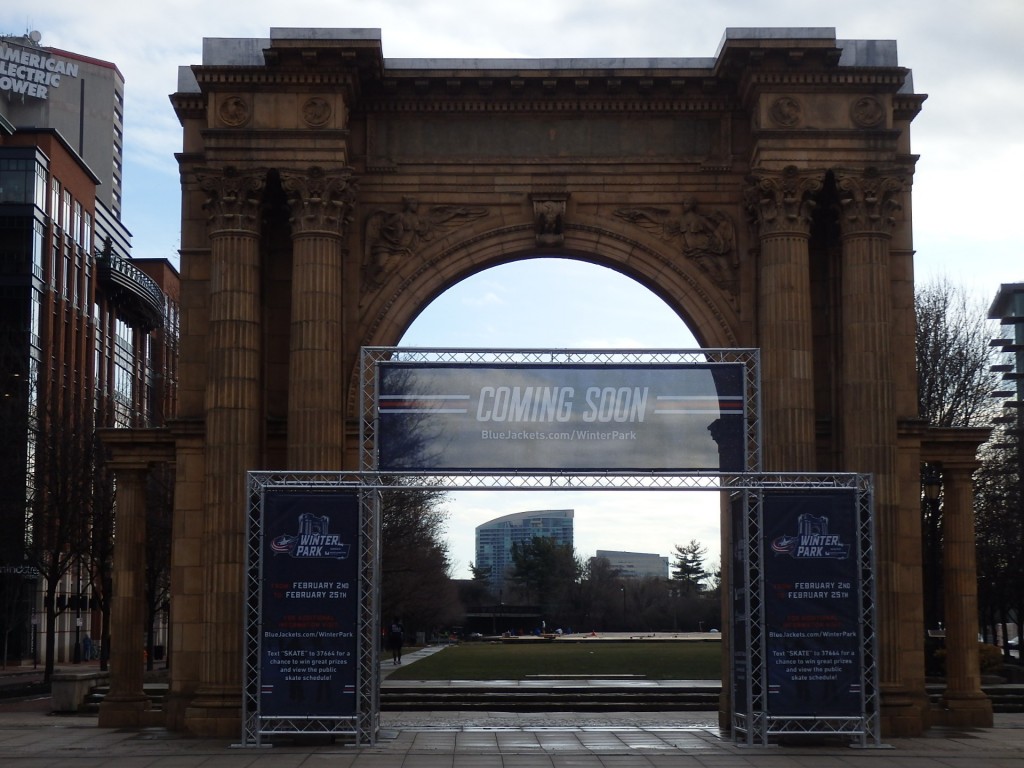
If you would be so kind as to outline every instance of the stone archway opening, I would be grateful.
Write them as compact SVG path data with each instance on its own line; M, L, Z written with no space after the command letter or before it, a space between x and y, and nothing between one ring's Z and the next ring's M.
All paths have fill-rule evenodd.
M529 256L478 272L457 282L425 306L400 339L400 347L631 349L697 349L700 343L677 311L642 283L615 270L586 261ZM542 616L551 629L564 626L575 629L676 634L705 632L722 626L718 607L707 616L680 616L678 604L683 596L668 583L676 546L685 547L697 541L705 548L704 562L709 572L719 572L721 545L720 496L719 492L579 491L472 490L447 492L448 544L454 578L471 580L474 565L479 566L475 532L477 526L512 513L572 509L574 551L586 566L600 551L660 556L667 563L660 584L666 595L646 596L642 577L624 576L621 595L585 628L568 617ZM503 605L508 591L498 589L493 599Z

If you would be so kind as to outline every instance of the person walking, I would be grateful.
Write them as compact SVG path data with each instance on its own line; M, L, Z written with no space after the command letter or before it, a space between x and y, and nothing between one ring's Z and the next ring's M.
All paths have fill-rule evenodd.
M402 649L404 640L403 636L404 630L400 618L396 617L390 625L388 635L388 645L391 650L393 663L395 665L401 664Z

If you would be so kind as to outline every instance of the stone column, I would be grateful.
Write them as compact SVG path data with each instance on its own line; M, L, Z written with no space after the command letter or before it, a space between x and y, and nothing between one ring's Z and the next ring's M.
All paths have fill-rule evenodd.
M791 165L778 175L758 174L748 192L748 203L759 231L759 340L761 351L763 426L763 463L765 471L813 471L815 467L815 446L811 308L809 262L809 243L811 215L814 205L811 195L821 187L819 179L803 176Z
M293 251L287 442L287 468L291 470L341 470L344 456L345 410L343 369L343 236L352 208L354 185L349 169L327 173L315 167L304 173L282 172L282 182L290 201Z
M883 698L883 731L893 735L911 735L923 731L923 721L904 685L900 668L902 594L899 575L899 502L896 479L897 422L894 401L893 365L890 339L892 332L892 307L889 251L895 211L899 209L898 195L904 187L900 178L870 170L857 174L836 174L841 208L840 222L842 245L841 318L842 337L841 396L842 470L873 475L876 530L877 641L879 646L879 675Z
M110 689L99 708L99 727L140 727L143 723L143 712L149 708L149 701L143 690L145 603L146 497L147 461L133 462L123 461L114 465L117 488L117 532L113 571L114 590L111 605Z
M261 346L259 232L259 207L265 172L238 173L229 168L221 173L201 174L200 181L208 196L210 255L208 346L207 350L206 425L203 550L204 576L202 657L199 688L186 714L187 728L196 735L228 737L240 733L243 580L245 556L246 471L260 468L261 424L260 394Z
M972 461L964 464L943 464L943 578L945 598L946 634L946 689L943 699L944 711L943 725L965 727L993 727L993 713L991 701L981 690L978 643L977 586L974 515L973 511L974 491L972 475L977 463Z

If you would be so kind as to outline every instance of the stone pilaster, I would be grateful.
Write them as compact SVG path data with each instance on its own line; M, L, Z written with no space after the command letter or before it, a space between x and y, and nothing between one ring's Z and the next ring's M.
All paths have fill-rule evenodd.
M240 732L242 599L240 592L243 581L245 547L246 471L259 468L261 438L260 419L261 332L260 304L259 205L265 174L261 172L241 174L230 170L201 176L200 181L206 193L210 247L208 374L205 402L206 434L203 553L205 584L203 611L203 659L200 671L200 686L186 714L187 728L202 736L232 736Z
M818 179L801 175L795 167L787 167L783 173L775 175L761 174L754 177L754 186L748 190L748 204L758 230L760 250L759 261L759 345L761 349L762 405L764 416L764 469L768 471L813 471L815 467L814 402L809 260L809 242L811 215L814 205L811 196L821 186Z
M944 709L940 717L943 725L963 727L993 727L992 701L981 691L978 643L977 578L973 508L974 492L972 477L976 462L969 464L944 464L943 469L943 576L946 623L946 690L942 701Z
M117 537L113 571L114 592L111 603L110 690L100 705L99 722L100 727L140 727L143 723L143 714L149 707L149 701L143 690L144 647L142 641L145 620L146 482L148 466L144 461L134 464L129 462L114 466L117 485Z
M899 500L896 482L897 427L890 339L893 331L889 252L895 212L900 208L898 197L903 188L902 179L870 169L859 173L837 173L842 249L841 311L842 315L841 398L842 470L873 475L876 530L877 627L880 652L879 675L883 696L883 731L892 735L908 736L923 732L923 721L902 679L900 651L902 647L901 602L905 599L899 581Z
M288 470L340 470L344 455L343 319L343 239L354 199L355 184L348 169L329 173L315 167L304 173L282 172L282 181L290 202L293 251L287 442Z

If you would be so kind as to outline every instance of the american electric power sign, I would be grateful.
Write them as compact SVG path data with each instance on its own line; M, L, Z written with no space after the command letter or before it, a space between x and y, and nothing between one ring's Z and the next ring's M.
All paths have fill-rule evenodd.
M42 49L32 50L0 42L0 91L47 100L50 89L60 87L62 77L78 77L79 68L77 64L60 57L49 55Z
M380 471L577 470L744 471L744 366L736 363L700 363L649 365L436 364L383 362L378 365L378 467Z

